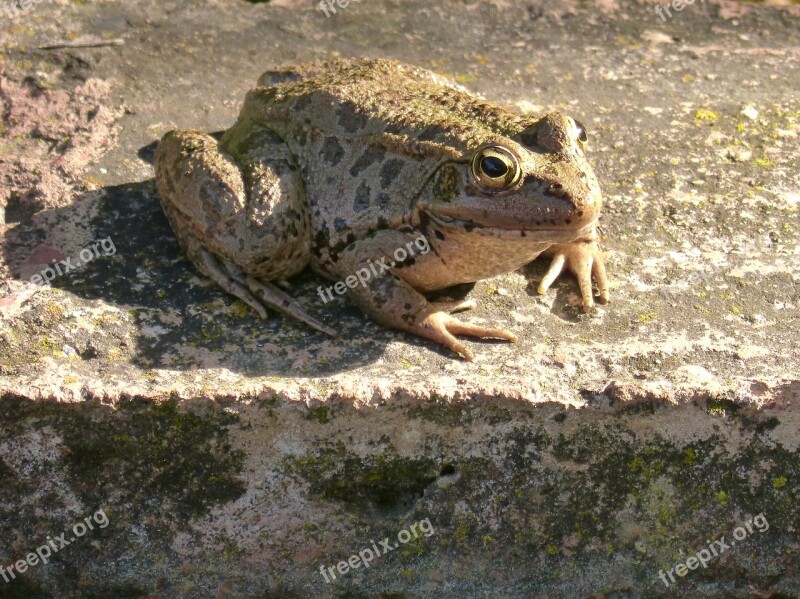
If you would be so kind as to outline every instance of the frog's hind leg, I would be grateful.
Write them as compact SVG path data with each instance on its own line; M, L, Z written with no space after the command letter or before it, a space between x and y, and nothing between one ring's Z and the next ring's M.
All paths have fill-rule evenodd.
M302 199L291 179L294 173L286 166L278 145L271 143L265 152L273 151L271 156L250 156L239 160L211 137L199 131L184 130L167 133L159 144L155 160L156 180L162 207L182 248L195 266L224 289L250 306L263 318L267 318L266 306L297 319L322 332L335 336L336 332L306 313L295 300L273 285L258 279L288 277L302 269L307 262L306 253L307 220L302 205L294 205ZM283 231L292 225L297 236L284 240L269 234L253 239L246 236L253 227ZM268 192L276 187L281 193L280 202ZM255 139L257 146L264 147L262 134Z

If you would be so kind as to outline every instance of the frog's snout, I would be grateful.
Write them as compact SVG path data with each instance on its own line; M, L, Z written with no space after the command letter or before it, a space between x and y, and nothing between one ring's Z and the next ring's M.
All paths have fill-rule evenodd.
M539 175L528 175L523 182L523 194L532 199L531 216L536 226L551 229L565 229L569 230L581 228L593 222L599 215L602 204L602 197L597 182L592 174L579 171L572 173L560 172L558 177L543 177ZM574 170L571 165L567 170Z

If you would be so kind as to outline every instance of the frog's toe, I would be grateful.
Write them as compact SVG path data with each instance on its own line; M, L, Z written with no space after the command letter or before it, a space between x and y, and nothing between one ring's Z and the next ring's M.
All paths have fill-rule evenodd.
M578 281L582 299L583 308L586 313L590 312L595 304L594 293L592 281L593 277L597 283L598 291L598 301L603 304L608 303L608 287L603 255L597 243L593 242L588 244L572 245L568 251L567 261L568 267L575 275Z
M276 310L307 324L316 330L334 337L338 337L338 331L329 327L305 312L295 299L289 296L277 287L277 286L266 281L261 281L253 277L246 276L246 284L248 288L256 297L262 303Z
M598 250L593 263L592 271L597 284L599 295L599 299L600 303L605 304L609 302L608 284L604 259L602 253Z
M463 335L484 338L501 339L516 343L517 338L513 333L500 329L493 329L462 322L443 312L437 311L429 314L412 328L412 332L418 335L429 339L447 347L468 361L473 361L474 355L471 350L463 343L453 335Z
M435 302L431 304L431 305L434 310L450 313L454 313L473 309L477 306L477 302L472 299L467 300Z
M561 273L566 261L566 255L563 253L558 253L554 255L547 273L545 275L539 285L538 289L538 293L542 295L546 294L550 287Z

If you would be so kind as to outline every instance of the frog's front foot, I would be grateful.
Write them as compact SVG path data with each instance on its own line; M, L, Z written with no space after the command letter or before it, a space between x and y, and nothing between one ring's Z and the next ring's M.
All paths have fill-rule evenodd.
M539 285L538 294L545 294L549 288L565 267L573 273L577 278L582 298L583 307L585 312L590 312L594 305L594 295L592 283L593 276L597 283L600 303L605 304L608 300L608 288L604 258L598 243L595 239L584 239L565 244L558 244L551 246L546 253L552 256L552 261L549 269Z
M437 304L431 304L428 309L419 314L413 323L406 329L412 333L428 339L447 347L468 361L473 361L474 353L463 343L457 339L454 335L462 335L482 338L499 339L516 342L517 338L513 333L500 329L493 329L462 322L451 316L446 312L437 310ZM468 309L472 306L461 305L457 307L448 306L449 312L461 309Z

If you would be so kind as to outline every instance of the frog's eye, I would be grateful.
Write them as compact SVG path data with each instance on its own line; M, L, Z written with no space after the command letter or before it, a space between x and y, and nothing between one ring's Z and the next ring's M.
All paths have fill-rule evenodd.
M472 161L472 173L478 185L487 191L493 192L505 190L514 185L519 180L521 172L517 159L509 150L499 146L490 146L481 149L476 153Z
M588 136L586 128L579 120L573 119L575 123L576 127L576 136L579 142L583 145L588 144Z

